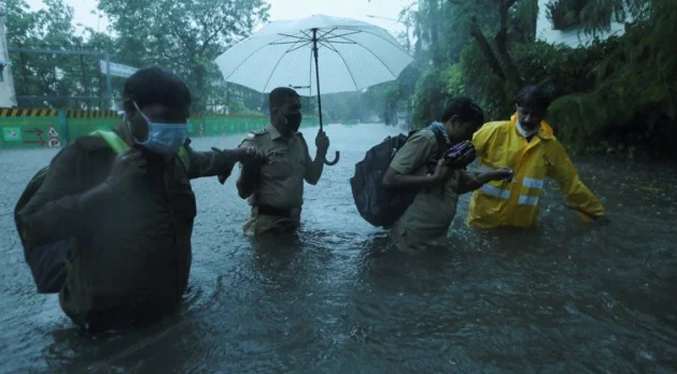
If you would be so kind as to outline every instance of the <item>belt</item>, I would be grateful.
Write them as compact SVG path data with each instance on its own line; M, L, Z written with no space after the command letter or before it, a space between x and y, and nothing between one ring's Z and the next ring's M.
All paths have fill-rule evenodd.
M270 206L264 205L259 205L258 208L258 213L264 215L279 217L287 218L291 218L292 216L292 211L288 209L281 209Z

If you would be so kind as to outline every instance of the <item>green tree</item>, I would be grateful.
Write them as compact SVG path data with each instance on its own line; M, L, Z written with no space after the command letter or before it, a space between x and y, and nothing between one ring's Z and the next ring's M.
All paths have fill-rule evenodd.
M211 96L217 93L212 83L219 80L220 73L213 61L230 46L250 34L256 24L267 20L269 7L263 0L188 0L184 1L156 0L149 2L137 0L99 0L99 9L106 13L112 24L113 29L119 37L120 59L128 63L140 67L154 64L167 68L183 78L195 94L193 111L204 111Z
M580 148L607 145L599 150L606 151L616 149L627 150L631 155L633 148L640 148L643 153L650 156L677 157L674 144L677 139L677 105L674 98L677 93L677 83L673 76L677 66L677 56L674 52L674 47L677 43L677 3L671 0L653 0L652 4L637 8L639 17L626 27L626 33L621 37L613 37L606 41L597 43L590 49L597 54L587 76L594 84L590 89L569 93L558 98L551 106L552 119L557 123L561 137L572 143L578 143Z
M15 86L20 107L39 108L109 109L110 102L104 98L107 94L106 80L99 68L99 57L94 56L50 54L39 54L31 52L10 53L14 67ZM65 51L101 51L112 50L113 39L103 34L98 34L89 29L82 35L77 35L73 26L73 9L60 0L45 0L45 9L32 12L24 0L8 0L4 3L7 14L8 43L10 48L20 48L29 50L42 49Z

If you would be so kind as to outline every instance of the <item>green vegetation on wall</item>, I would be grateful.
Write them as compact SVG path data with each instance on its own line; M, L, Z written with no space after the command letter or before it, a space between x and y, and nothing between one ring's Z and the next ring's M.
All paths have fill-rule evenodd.
M548 88L555 99L549 111L548 121L553 125L557 137L573 152L597 153L644 157L677 158L677 100L677 82L674 78L677 62L674 47L677 43L677 0L619 0L575 2L580 31L594 36L608 29L611 21L631 16L625 25L625 32L620 36L613 36L605 40L595 39L591 45L574 48L532 40L536 8L533 0L498 0L470 2L451 0L437 3L434 7L444 6L448 11L455 11L455 17L448 18L443 29L438 28L439 23L430 12L418 18L417 28L429 34L436 32L439 38L457 41L453 43L439 43L429 47L446 49L436 54L449 57L442 59L424 57L416 63L427 66L417 83L414 99L414 126L424 126L437 117L450 97L461 95L472 97L483 107L487 120L507 119L514 111L513 95L524 85L541 84ZM437 0L423 0L426 7Z

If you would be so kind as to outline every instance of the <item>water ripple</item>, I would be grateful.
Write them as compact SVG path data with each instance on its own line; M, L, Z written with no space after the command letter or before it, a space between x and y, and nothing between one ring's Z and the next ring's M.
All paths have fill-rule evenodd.
M252 244L240 232L249 207L236 194L233 176L224 187L212 178L194 181L199 213L194 228L192 277L180 312L158 324L136 332L95 336L79 333L62 313L55 295L36 295L28 268L24 262L10 213L28 179L54 155L54 151L16 151L0 153L0 169L9 171L0 193L1 252L4 266L0 268L0 353L0 373L404 373L677 373L677 304L674 291L677 280L674 223L677 219L677 197L671 188L677 181L673 166L603 159L578 159L576 164L584 181L602 198L614 221L610 227L597 227L582 223L563 206L555 184L548 181L539 228L533 230L477 232L463 225L470 195L461 196L447 251L413 256L396 253L386 234L361 220L354 206L348 181L367 148L396 130L373 124L350 128L333 125L326 127L334 148L342 150L342 161L335 167L327 167L319 185L306 187L303 225L297 237L266 244ZM196 139L195 148L236 147L239 137ZM315 130L308 128L306 138L313 138Z

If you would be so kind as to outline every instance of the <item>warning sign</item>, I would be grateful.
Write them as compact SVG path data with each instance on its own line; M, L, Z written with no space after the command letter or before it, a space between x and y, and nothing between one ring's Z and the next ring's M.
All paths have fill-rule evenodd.
M3 127L2 131L4 140L9 142L16 141L22 141L22 138L21 129L17 127Z
M48 144L49 147L52 148L56 148L60 147L60 142L58 139L52 138L53 139L49 139Z
M48 133L48 136L51 138L56 138L60 136L53 126L50 126Z

